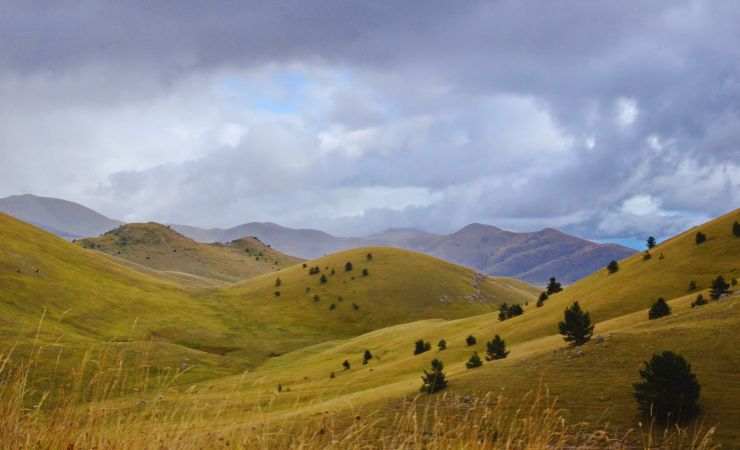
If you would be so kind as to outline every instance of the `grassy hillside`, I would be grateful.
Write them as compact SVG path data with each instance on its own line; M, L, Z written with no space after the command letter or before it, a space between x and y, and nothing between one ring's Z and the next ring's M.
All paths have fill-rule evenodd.
M202 244L189 239L166 226L156 223L124 224L123 225L96 238L87 238L77 242L85 248L94 249L121 258L139 265L167 273L171 275L184 274L193 276L191 282L214 280L222 282L235 282L261 274L275 271L299 262L302 260L278 252L253 237L245 237L226 244Z

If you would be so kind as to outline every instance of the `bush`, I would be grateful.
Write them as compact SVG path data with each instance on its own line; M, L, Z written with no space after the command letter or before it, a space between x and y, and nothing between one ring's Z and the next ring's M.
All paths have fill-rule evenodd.
M280 287L282 283L281 279L278 277L275 282L275 287Z
M495 335L494 339L486 343L487 349L487 354L486 359L490 361L500 359L506 358L509 353L506 349L506 345L504 340L498 335Z
M731 281L731 285L734 286L735 286L739 283L738 282L737 278L733 277Z
M649 251L645 251L643 254L643 260L646 261L651 259L652 257L652 256Z
M677 422L693 418L699 411L700 386L688 363L683 357L672 352L668 351L659 354L655 354L650 361L644 363L644 368L639 371L642 382L634 384L634 396L637 402L640 413L645 417L651 417L662 423L671 422Z
M705 305L708 303L704 298L702 294L699 294L695 300L695 301L692 302L691 305L692 308Z
M739 221L734 221L732 231L734 236L736 237L740 237L740 223L737 222Z
M362 276L364 276L365 277L369 275L368 269L366 268L365 267L362 271Z
M466 338L466 342L467 346L472 346L476 345L477 341L477 340L473 335L470 335Z
M658 298L658 300L650 307L649 312L649 320L653 320L670 315L671 313L671 308L666 302L664 298Z
M439 351L443 351L446 350L447 346L446 340L442 339L438 342L438 349Z
M693 291L697 289L697 285L695 281L693 280L692 279L689 283L688 287L688 291Z
M275 297L280 297L281 294L280 291L275 291L274 294Z
M541 307L545 304L544 303L549 297L547 293L548 292L542 292L540 295L536 304L536 307Z
M711 298L717 300L723 295L729 292L729 286L721 275L712 281L712 285L710 290L710 294Z
M705 242L707 238L706 234L705 234L701 232L697 232L695 236L695 241L697 245L699 245Z
M609 274L613 274L619 271L619 265L617 261L616 260L612 260L607 266L607 270Z
M367 261L371 261L373 258L373 257L372 253L367 253L366 257Z
M345 271L348 272L352 271L353 270L353 266L351 262L347 261L345 265Z
M373 357L372 353L368 350L365 350L363 357L363 365L367 365L368 363Z
M313 297L314 302L319 302L320 300L320 299L319 295L315 294Z
M467 369L471 369L479 367L483 364L477 352L474 352L467 362L466 361L466 365Z
M499 315L498 317L500 321L503 321L513 317L521 315L524 313L523 309L520 304L515 304L510 306L506 303L503 303L500 307L499 311Z
M336 304L332 303L329 308L329 310L333 310L332 311L336 309Z
M549 280L546 291L548 295L552 295L554 294L562 291L562 287L561 283L557 282L555 277L551 277Z
M431 372L424 371L424 375L422 376L423 384L420 391L424 393L431 394L437 392L446 388L448 383L447 382L446 377L443 371L444 366L441 360L435 359L431 363Z
M657 244L655 237L651 236L647 239L646 245L647 244L647 249L653 249Z
M344 370L350 370L351 366L349 361L347 360L345 360L342 364Z
M415 344L414 355L417 355L428 351L432 348L430 343L420 339L420 340L416 341Z
M320 269L318 266L314 266L309 269L309 275L315 275L319 273L320 273Z
M355 304L357 303L352 303L352 306L354 310L358 310L360 309L359 305Z
M328 280L325 274L322 274L320 278L320 283L323 284L327 283Z
M589 313L583 311L577 301L564 311L564 320L558 324L560 334L564 336L564 340L575 346L579 346L584 344L589 341L592 336L594 327L592 324Z

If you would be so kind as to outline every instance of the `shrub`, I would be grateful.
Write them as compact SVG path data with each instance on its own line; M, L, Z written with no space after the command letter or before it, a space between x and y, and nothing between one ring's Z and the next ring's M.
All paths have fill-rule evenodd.
M336 309L336 304L332 303L329 308L329 310L333 310L332 311Z
M437 392L446 388L448 383L447 382L446 377L443 371L444 366L441 360L435 359L431 363L431 372L424 371L424 375L422 377L423 384L420 391L424 393L431 394Z
M482 361L479 356L477 352L474 352L466 363L466 368L471 369L476 368L482 366Z
M699 245L705 242L707 238L706 234L705 234L701 232L697 232L695 236L695 241L697 245Z
M323 284L327 283L328 280L325 274L322 274L320 278L320 283Z
M275 282L275 287L280 287L282 283L281 279L278 277Z
M547 286L547 287L546 291L548 295L551 295L562 291L562 287L561 283L557 282L555 277L551 277Z
M439 351L443 351L446 350L447 346L446 340L442 339L438 342L438 349Z
M693 291L697 289L697 285L695 281L693 280L692 279L689 283L688 287L688 291Z
M499 315L498 317L500 321L503 321L513 317L521 315L524 313L523 309L520 304L515 304L510 306L504 302L500 307L499 311Z
M315 275L319 273L320 273L320 269L318 266L314 266L309 269L309 275Z
M486 343L487 349L487 354L486 359L490 361L500 359L506 358L509 353L506 349L506 345L504 340L498 335L495 335L494 339Z
M737 278L733 277L731 281L731 285L734 286L735 286L739 283L738 282Z
M648 249L653 249L657 244L655 237L651 236L647 239L646 244Z
M365 277L369 275L368 269L366 268L365 267L362 271L362 276L364 276Z
M373 257L372 253L367 253L366 257L367 261L371 261L373 258Z
M358 310L360 309L359 305L355 304L357 303L352 303L352 306L354 310Z
M431 345L430 343L420 339L415 342L414 356L415 355L421 354L430 350L431 349Z
M577 301L564 311L564 320L558 324L560 334L564 336L564 340L575 346L579 346L585 344L592 336L594 327L592 324L589 313L583 311Z
M541 307L545 304L544 303L549 297L547 293L548 292L542 292L540 295L536 304L537 307Z
M313 297L314 302L319 302L320 300L320 299L319 295L315 294Z
M671 314L671 310L670 306L666 303L665 299L661 297L650 307L649 312L649 320L653 320L670 315Z
M275 297L279 297L281 295L280 291L275 291L274 294Z
M342 364L344 370L350 370L351 366L349 361L347 360L345 360Z
M673 421L677 422L693 418L699 411L700 386L695 375L692 373L690 364L681 356L670 351L666 351L659 354L655 354L650 361L644 363L644 368L639 371L642 381L634 384L634 396L637 402L640 413L645 417L651 417L662 423Z
M652 256L649 251L645 251L643 254L643 260L646 261L651 259L652 257Z
M345 265L345 271L348 272L352 271L353 270L353 266L351 262L347 261Z
M335 372L331 371L333 372L330 372L330 379L334 379L335 377Z
M476 345L477 341L477 340L473 335L469 335L466 339L466 343L468 346L472 346Z
M368 350L365 350L363 357L363 365L367 365L367 364L373 357L372 353Z
M712 281L712 285L710 290L710 294L711 298L716 300L720 298L724 294L729 292L729 286L721 275Z
M698 306L702 306L708 303L704 298L702 294L699 294L695 300L691 303L691 307L693 308Z
M732 230L735 237L740 237L740 223L737 222L739 221L734 221Z
M509 309L509 317L515 317L523 314L524 312L522 306L518 304L513 304Z
M612 260L607 266L607 270L609 274L613 274L619 271L619 265L617 261L616 260Z

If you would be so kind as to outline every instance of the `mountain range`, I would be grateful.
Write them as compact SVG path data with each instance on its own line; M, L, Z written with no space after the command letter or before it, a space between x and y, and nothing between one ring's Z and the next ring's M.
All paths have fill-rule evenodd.
M571 283L605 266L609 261L622 259L636 252L632 249L620 245L595 243L549 228L534 232L514 232L483 224L471 224L451 234L436 234L410 228L397 228L364 237L338 237L319 230L291 228L268 222L252 222L229 228L201 228L185 225L170 225L174 230L196 241L207 243L220 242L225 243L252 236L286 254L306 259L311 259L339 251L368 246L391 246L425 253L493 275L513 277L540 284L553 275L564 283ZM59 199L33 196L28 194L0 199L0 210L65 238L93 237L120 226L122 222L107 217L79 204Z

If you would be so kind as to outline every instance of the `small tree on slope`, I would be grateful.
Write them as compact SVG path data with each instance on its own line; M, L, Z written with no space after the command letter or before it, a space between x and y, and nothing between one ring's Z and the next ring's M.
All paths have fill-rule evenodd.
M577 301L564 311L564 320L558 324L560 334L564 336L564 340L572 345L577 346L585 344L592 336L594 327L592 324L589 313L583 311Z
M482 361L479 356L477 352L474 352L466 363L466 368L471 369L479 367L482 365Z
M649 320L654 320L671 314L671 308L663 298L659 298L651 307L649 310Z
M423 384L420 390L421 392L431 394L447 388L447 382L446 377L443 371L444 366L441 360L435 359L431 363L431 373L424 370L424 374L422 377Z
M712 281L712 286L710 290L710 294L711 298L716 300L720 298L724 294L729 292L729 285L721 275Z
M486 343L487 349L487 355L486 359L489 361L506 358L510 352L506 350L506 343L499 335L495 335L494 339Z
M559 292L562 291L562 287L561 283L557 282L555 277L551 277L548 284L546 291L548 295L551 295Z
M647 244L647 249L653 249L657 244L655 237L651 236L647 239L646 245Z
M634 384L634 396L637 402L640 413L645 417L651 417L662 423L669 422L677 422L693 418L699 411L700 386L688 363L683 357L672 352L668 351L659 354L655 354L650 361L644 363L644 368L640 370L641 382Z

